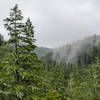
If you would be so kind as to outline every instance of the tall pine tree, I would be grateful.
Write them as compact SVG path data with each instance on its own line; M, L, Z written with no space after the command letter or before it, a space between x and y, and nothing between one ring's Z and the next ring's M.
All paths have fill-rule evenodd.
M10 43L14 45L15 47L15 53L18 54L18 48L20 40L20 38L19 37L23 30L23 22L22 24L23 17L20 9L19 9L17 4L13 7L15 8L12 8L10 13L10 17L5 19L4 22L5 20L5 24L4 24L6 29L10 32L8 33L10 37L9 42Z
M18 5L15 5L13 9L11 9L10 16L10 17L5 19L5 27L9 32L10 37L9 42L10 43L13 48L14 46L13 52L9 53L6 57L2 63L2 67L0 71L0 79L1 77L0 83L2 84L0 88L2 92L1 93L3 100L31 100L38 99L40 95L41 85L42 81L41 74L42 70L41 69L42 64L41 63L38 59L35 53L34 52L35 47L34 30L33 26L29 18L27 19L26 23L23 23L23 17L21 11L20 9L19 11ZM5 72L5 74L2 78L2 73L3 75ZM9 99L6 99L7 98Z

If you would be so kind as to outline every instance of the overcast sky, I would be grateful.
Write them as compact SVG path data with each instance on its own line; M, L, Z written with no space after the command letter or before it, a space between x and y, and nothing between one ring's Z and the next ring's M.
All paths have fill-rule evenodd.
M3 26L3 19L9 16L10 8L12 8L16 3L19 4L19 8L21 9L23 14L25 18L30 17L33 23L35 30L35 37L37 40L37 45L40 46L53 47L57 47L65 44L68 42L76 41L76 40L84 38L84 37L92 35L96 33L96 34L100 34L100 0L0 0L0 33L4 35L6 40L7 38L8 40L8 36Z

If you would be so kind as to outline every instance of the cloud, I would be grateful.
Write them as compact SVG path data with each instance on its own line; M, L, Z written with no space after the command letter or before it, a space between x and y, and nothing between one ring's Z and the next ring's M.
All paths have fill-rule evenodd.
M6 37L7 37L6 31L5 33L3 30L3 23L1 20L7 17L8 17L9 8L10 8L16 3L18 3L23 12L23 16L24 15L26 19L26 17L30 17L32 20L33 24L35 28L35 32L37 40L37 44L40 46L55 47L60 46L68 42L76 41L76 40L95 33L99 34L100 32L100 27L99 29L100 23L100 12L99 14L100 9L99 4L100 6L100 0L2 0L4 1L0 1L0 12L2 12L1 16L0 17L1 28L1 32L4 32ZM2 10L3 8L3 12Z

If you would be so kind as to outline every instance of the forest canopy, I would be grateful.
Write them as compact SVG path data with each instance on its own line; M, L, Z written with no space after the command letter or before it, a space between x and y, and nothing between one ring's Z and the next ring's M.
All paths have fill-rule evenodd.
M100 36L95 35L92 37L84 39L86 40L81 40L78 42L65 46L62 48L54 50L55 51L50 50L50 52L44 51L48 53L44 57L43 53L43 57L39 58L35 52L35 50L37 47L35 43L36 40L34 36L35 32L34 31L34 27L30 18L25 19L18 5L16 4L10 11L10 13L8 17L4 19L4 26L8 33L10 37L8 41L5 41L2 35L0 35L0 100L100 100L100 47L100 40L99 42ZM71 55L73 54L74 56Z

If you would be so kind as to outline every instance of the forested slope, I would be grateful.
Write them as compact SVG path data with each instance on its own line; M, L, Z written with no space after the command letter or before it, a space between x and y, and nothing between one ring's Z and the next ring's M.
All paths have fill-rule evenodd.
M7 30L10 37L8 41L4 41L2 34L1 36L0 34L0 100L100 100L100 60L99 51L100 47L99 44L99 40L100 36L95 36L97 35L84 39L86 40L81 40L70 45L65 46L62 48L54 50L54 52L51 52L46 55L46 57L42 57L39 61L38 57L34 51L36 47L35 43L36 39L34 37L34 28L30 19L29 17L25 22L23 21L24 17L22 15L21 11L18 6L19 5L16 5L11 9L10 16L4 20L4 24L6 29Z
M78 64L78 66L82 66L90 64L95 62L95 59L96 57L100 58L100 37L98 34L97 36L96 35L88 37L87 37L82 40L79 40L75 42L68 44L65 45L60 47L53 50L54 51L50 53L52 54L50 59L50 55L49 54L49 59L54 60L52 61L62 62L68 64L68 63L73 64ZM46 54L46 56L48 60L48 56Z
M52 49L44 47L38 47L35 49L35 53L39 56L37 57L42 57L46 55L50 52L52 52Z

